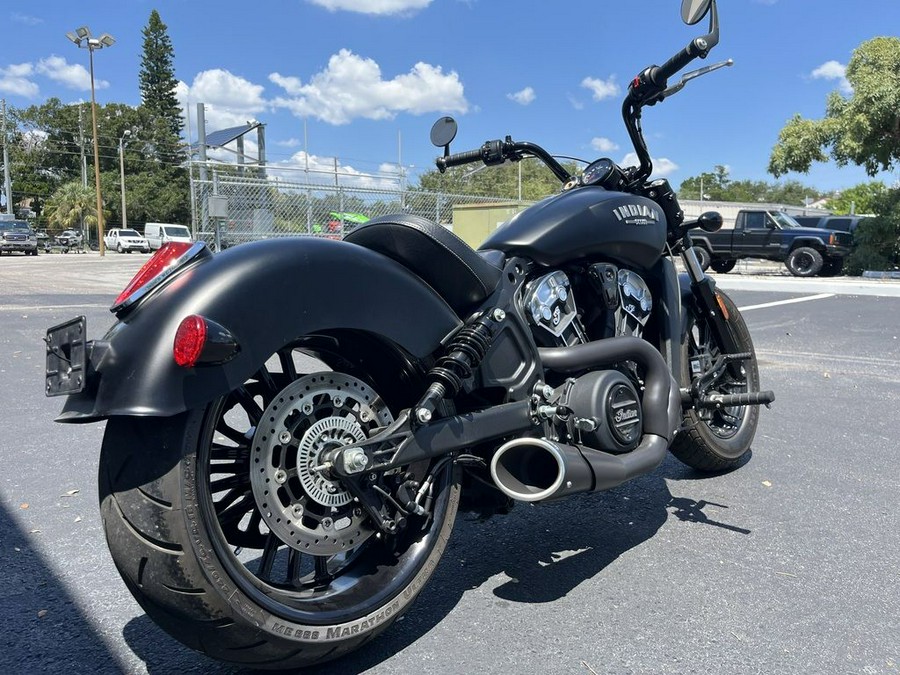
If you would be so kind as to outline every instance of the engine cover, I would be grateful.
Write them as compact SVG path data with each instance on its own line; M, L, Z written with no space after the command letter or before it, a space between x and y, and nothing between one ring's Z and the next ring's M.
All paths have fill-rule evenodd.
M630 380L620 372L611 370L591 372L571 381L560 402L570 409L578 420L570 431L577 441L584 445L602 451L617 453L632 451L637 446L642 435L642 411L640 398L636 389Z
M563 271L555 271L532 281L526 285L523 298L527 316L535 328L535 338L539 344L549 346L577 344L586 340L577 318L577 311L569 277Z

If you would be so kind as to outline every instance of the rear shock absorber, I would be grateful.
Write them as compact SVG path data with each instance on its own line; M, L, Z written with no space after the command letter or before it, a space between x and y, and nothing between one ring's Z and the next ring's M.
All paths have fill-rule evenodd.
M480 364L491 345L494 335L494 329L505 317L504 310L496 309L490 315L485 313L460 330L451 342L445 355L440 358L428 374L431 384L415 408L415 418L421 424L428 424L437 406L444 398L457 396L462 387L464 381L470 377Z

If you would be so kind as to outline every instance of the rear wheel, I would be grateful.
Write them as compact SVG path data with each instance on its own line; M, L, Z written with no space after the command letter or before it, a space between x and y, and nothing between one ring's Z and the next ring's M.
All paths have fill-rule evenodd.
M710 265L715 272L724 274L731 271L735 268L737 260L732 259L719 259L711 262Z
M677 435L671 447L672 453L680 460L695 469L711 472L728 470L739 465L749 451L758 424L759 410L757 406L734 406L718 409L686 410L683 417L685 429ZM715 290L727 310L727 323L734 337L739 352L750 352L751 358L742 362L738 377L727 368L718 376L707 393L732 394L759 391L759 376L757 362L751 337L742 316L730 298L719 290ZM706 319L693 313L688 332L683 338L683 369L682 386L690 387L697 378L708 370L720 352Z
M148 614L177 640L214 658L260 668L296 668L338 658L378 635L405 611L433 573L449 538L459 501L459 488L450 462L435 459L367 479L374 489L395 495L401 482L422 485L430 475L434 481L423 502L428 508L426 515L405 514L405 525L392 535L381 532L346 487L323 467L323 452L362 439L389 423L400 406L408 405L405 392L415 374L401 356L367 339L316 338L296 345L317 356L316 372L301 376L303 359L292 345L282 350L242 386L204 408L167 418L111 418L106 429L100 467L101 508L110 551L124 581ZM394 381L382 379L390 371Z

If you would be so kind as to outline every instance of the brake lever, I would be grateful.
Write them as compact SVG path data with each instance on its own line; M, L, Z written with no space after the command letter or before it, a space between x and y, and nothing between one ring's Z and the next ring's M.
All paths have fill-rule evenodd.
M684 74L679 82L663 91L659 97L660 101L678 92L691 80L695 78L709 73L715 70L733 65L733 59L728 59L723 61L707 66L698 69Z

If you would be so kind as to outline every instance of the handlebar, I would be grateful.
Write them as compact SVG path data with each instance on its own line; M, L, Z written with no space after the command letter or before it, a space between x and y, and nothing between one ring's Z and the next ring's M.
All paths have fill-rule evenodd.
M566 183L573 177L552 155L543 148L533 143L513 141L508 135L505 140L486 141L480 149L467 151L436 158L435 163L438 169L442 174L448 168L481 161L486 165L497 165L509 161L519 161L528 156L532 156L541 160L561 182Z
M448 168L462 165L479 161L483 161L482 149L474 150L457 153L442 157L436 158L436 164L438 168L442 173Z
M655 84L665 87L667 80L685 67L702 53L699 49L695 47L695 43L703 39L693 40L690 44L668 60L661 66L651 71L651 78Z

